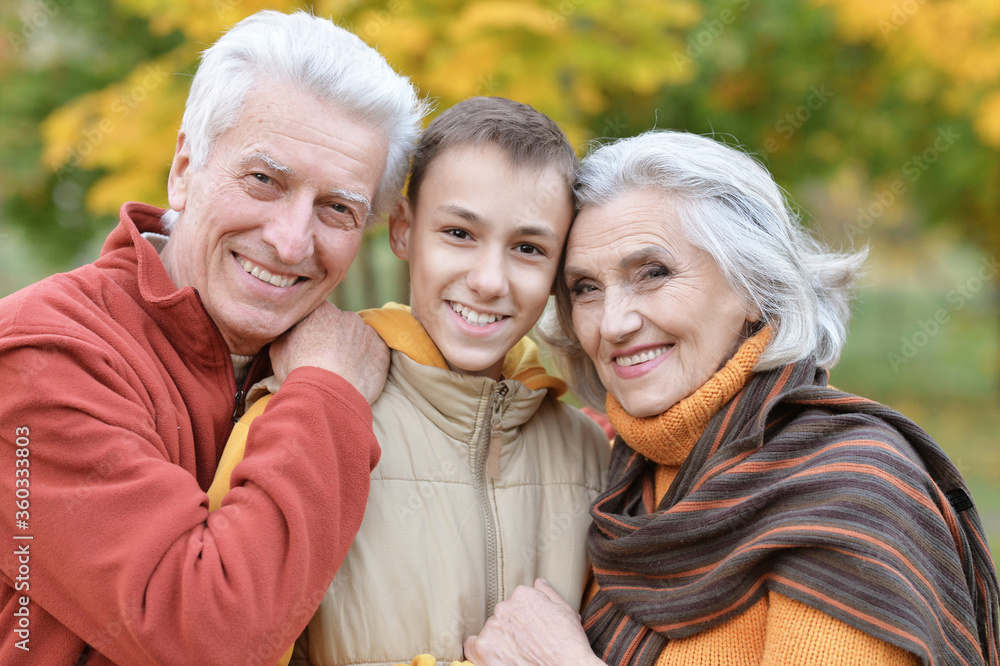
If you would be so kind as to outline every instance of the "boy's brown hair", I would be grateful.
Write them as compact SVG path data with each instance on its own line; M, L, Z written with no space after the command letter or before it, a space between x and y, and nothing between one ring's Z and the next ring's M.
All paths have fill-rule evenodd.
M435 159L448 149L457 146L495 144L505 153L511 165L517 167L556 168L566 182L567 194L571 198L577 175L577 157L566 136L552 119L528 105L500 97L474 97L465 100L445 111L432 121L422 134L412 162L406 196L415 208L422 182Z

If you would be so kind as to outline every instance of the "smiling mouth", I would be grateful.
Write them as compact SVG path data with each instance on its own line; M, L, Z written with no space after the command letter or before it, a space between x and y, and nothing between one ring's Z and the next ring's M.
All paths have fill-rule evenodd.
M503 319L507 318L507 316L493 313L480 313L462 304L456 302L448 301L448 305L468 323L475 326L485 326Z
M653 349L645 350L639 353L628 356L622 356L614 358L614 363L621 367L628 367L653 360L666 352L672 345L666 345Z
M299 280L306 279L301 276L293 275L282 275L274 274L242 257L234 254L238 262L247 273L260 280L271 285L282 288L288 287L296 284Z

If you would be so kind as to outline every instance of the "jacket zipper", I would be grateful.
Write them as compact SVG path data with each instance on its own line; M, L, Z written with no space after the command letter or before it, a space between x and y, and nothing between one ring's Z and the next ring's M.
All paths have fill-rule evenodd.
M234 409L232 416L233 424L238 423L243 411L241 408L244 400L245 393L243 389L239 389L235 394Z
M489 405L489 422L483 424L479 447L476 452L475 469L477 486L484 518L486 535L486 556L487 578L486 619L491 617L498 602L500 592L497 535L497 529L489 497L487 466L491 447L495 445L498 449L495 455L499 454L499 441L494 442L493 433L500 430L504 396L508 393L508 387L502 384L492 390Z
M251 362L242 388L238 387L234 397L234 411L232 416L233 424L237 423L245 411L245 401L246 395L250 388L254 384L256 374L264 359L264 354L268 353L268 346L261 350Z

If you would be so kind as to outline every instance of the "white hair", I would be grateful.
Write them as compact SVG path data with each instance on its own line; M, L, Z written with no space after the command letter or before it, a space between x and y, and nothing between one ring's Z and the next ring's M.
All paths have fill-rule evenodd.
M771 325L772 340L759 359L754 371L764 371L814 356L818 367L829 368L836 365L845 342L855 281L868 251L837 253L828 249L806 230L767 170L749 155L712 139L684 132L654 130L597 148L582 160L577 190L578 208L608 205L622 196L649 188L663 193L665 202L678 217L688 240L713 256L728 283L761 313L761 324ZM562 280L557 280L557 322L548 316L543 331L579 396L587 402L603 407L604 389L571 330L571 309L566 292L559 293Z
M237 122L248 94L262 82L276 81L296 86L385 135L388 147L386 165L373 202L370 221L387 212L400 194L428 104L420 100L409 80L394 71L380 54L355 35L329 21L301 11L290 14L267 10L255 13L239 22L202 54L202 60L192 84L181 126L190 152L192 167L203 166L208 160L214 141ZM180 214L168 210L163 222L168 229Z

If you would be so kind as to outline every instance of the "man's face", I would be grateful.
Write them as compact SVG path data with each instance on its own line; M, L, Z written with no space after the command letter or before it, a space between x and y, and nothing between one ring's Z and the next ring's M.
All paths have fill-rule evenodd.
M453 371L499 379L506 354L534 325L546 305L573 214L569 188L555 168L531 169L511 165L501 149L490 143L481 147L463 146L449 148L435 159L422 182L415 209L408 206L390 221L390 238L394 252L410 264L411 312L426 330Z
M266 82L250 92L237 122L215 141L206 165L193 168L183 136L179 139L168 185L170 207L181 213L162 255L166 271L178 288L194 286L233 354L254 354L318 307L341 281L358 250L369 209L384 168L387 150L385 136L297 88Z

